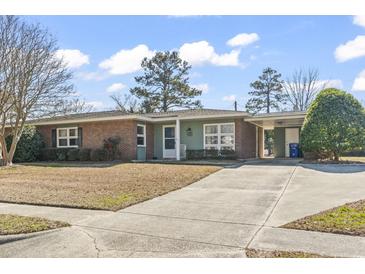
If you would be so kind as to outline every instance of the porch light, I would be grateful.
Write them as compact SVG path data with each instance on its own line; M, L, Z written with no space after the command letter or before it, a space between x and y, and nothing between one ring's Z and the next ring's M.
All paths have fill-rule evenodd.
M193 134L192 129L189 127L186 131L187 136L192 136Z

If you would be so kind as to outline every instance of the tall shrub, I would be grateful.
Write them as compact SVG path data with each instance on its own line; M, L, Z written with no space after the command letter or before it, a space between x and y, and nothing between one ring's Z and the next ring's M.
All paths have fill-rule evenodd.
M363 146L365 143L365 115L364 110L359 101L355 99L352 95L341 90L330 88L321 91L311 105L308 110L301 133L301 147L304 152L313 152L318 155L323 154L330 155L330 159L338 160L343 152Z
M24 127L22 134L18 142L18 144L14 154L14 162L30 162L40 160L41 151L44 146L44 144L42 136L37 130L34 126L28 126L30 125ZM7 146L10 147L12 140L12 136L9 136L6 138Z

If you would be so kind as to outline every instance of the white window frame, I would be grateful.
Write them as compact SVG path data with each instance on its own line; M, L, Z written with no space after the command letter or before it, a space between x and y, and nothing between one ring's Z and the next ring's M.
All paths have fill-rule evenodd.
M138 137L143 137L144 143L143 145L138 145L137 143L137 147L146 147L146 125L144 124L137 124L137 139L138 141ZM143 129L143 134L138 134L138 127L142 127Z
M207 147L214 147L218 150L221 150L221 147L232 147L232 150L235 150L235 123L233 122L231 123L217 123L203 124L203 128L204 134L203 133L204 143L204 149L207 149ZM230 145L221 144L221 137L224 136L228 136L226 135L231 136L233 135L233 143L234 144ZM218 138L218 144L206 144L206 137L208 136L217 136ZM221 126L224 125L232 125L233 127L233 133L222 133L221 130ZM206 133L206 126L217 126L217 133L212 133L214 134L208 133Z
M77 145L70 145L70 139L74 139L78 140L78 128L76 127L68 127L66 128L57 128L57 148L70 148L75 147L75 148L79 147L77 143ZM61 139L66 139L67 141L67 145L65 146L60 146L59 144L59 140ZM63 137L60 136L59 133L60 130L66 130L67 134L67 136ZM71 131L69 130L75 130L76 135L74 136L70 136L69 132Z

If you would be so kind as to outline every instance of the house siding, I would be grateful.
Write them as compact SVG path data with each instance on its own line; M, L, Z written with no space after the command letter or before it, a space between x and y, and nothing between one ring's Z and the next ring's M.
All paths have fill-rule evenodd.
M52 147L51 133L52 129L57 128L76 126L83 128L83 143L82 148L88 148L93 149L102 148L104 139L106 139L110 137L119 136L121 139L120 149L122 152L121 160L133 160L137 158L136 130L137 121L133 120L122 120L118 121L113 121L93 122L73 124L48 125L46 126L37 126L37 128L44 138L46 147Z
M197 150L204 149L204 124L225 123L235 123L235 149L239 158L254 158L256 155L256 126L244 121L241 119L210 119L212 120L189 121L180 121L180 143L185 144L188 150ZM163 157L163 134L162 129L164 125L175 125L174 121L161 124L154 124L154 157L161 160ZM187 131L190 127L192 134L188 136Z

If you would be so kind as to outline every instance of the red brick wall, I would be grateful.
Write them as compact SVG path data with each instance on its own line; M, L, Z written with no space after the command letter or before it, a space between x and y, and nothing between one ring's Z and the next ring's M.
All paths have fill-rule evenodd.
M147 160L151 160L153 158L154 152L154 125L150 123L147 123L146 126L146 156Z
M255 158L256 156L256 126L250 123L243 121L243 119L236 119L235 122L235 134L236 150L239 158L245 159L246 158Z
M94 149L103 147L103 140L115 136L121 136L121 143L120 148L122 152L122 160L131 160L136 159L136 128L137 122L134 120L120 120L118 121L111 121L91 122L85 123L73 124L70 126L75 126L83 128L83 148L89 148ZM52 128L57 128L66 127L70 125L58 125L50 126L38 126L37 128L45 138L46 146L51 147L52 143L51 138L51 132ZM153 146L153 140L152 143Z

